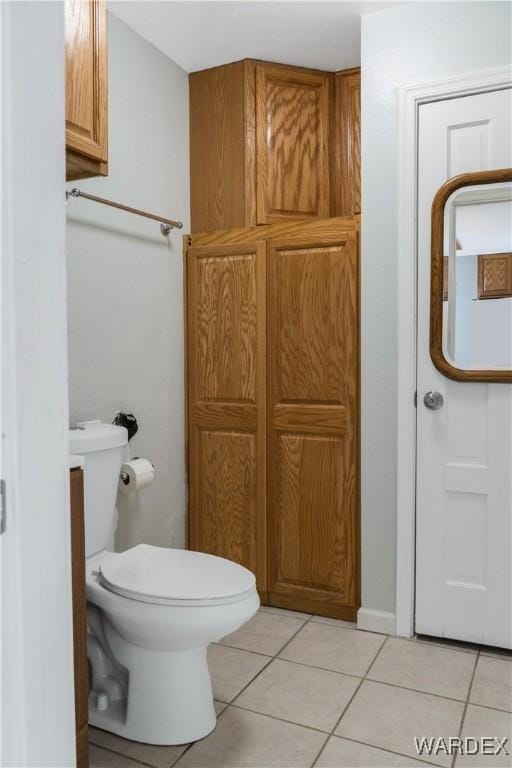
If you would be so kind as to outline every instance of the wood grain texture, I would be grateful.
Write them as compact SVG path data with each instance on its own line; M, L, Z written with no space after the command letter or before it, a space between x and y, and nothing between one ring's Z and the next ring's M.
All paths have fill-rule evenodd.
M482 254L478 256L478 298L483 299L502 298L512 296L512 253Z
M335 216L351 216L361 212L361 190L360 173L361 139L360 116L361 82L360 68L356 68L335 73L334 82L333 125L331 144L331 214Z
M257 225L256 192L257 177L256 170L256 89L255 60L244 60L244 125L245 147L244 165L245 199L245 212L244 227L253 227Z
M355 618L359 600L359 292L358 236L355 230L332 229L332 222L325 222L325 232L268 241L268 271L267 297L268 315L267 356L268 383L267 402L267 463L269 550L269 602L287 607L306 606L313 612L331 616Z
M450 179L438 189L432 204L431 225L431 285L430 308L430 356L436 368L447 377L459 381L475 381L512 383L512 371L502 370L465 370L456 367L445 357L443 347L443 284L444 262L444 216L446 200L457 190L469 186L512 181L512 169L508 168L461 174Z
M189 478L189 540L191 548L229 558L251 569L256 575L258 589L266 593L266 500L265 421L266 380L265 337L266 318L265 299L265 243L249 243L186 248L187 278L188 456Z
M273 605L354 620L359 602L359 308L358 217L268 225L254 228L184 237L187 294L188 448L190 546L225 555L256 570L261 599ZM239 338L239 350L256 350L256 382L252 385L252 356L243 380L238 371L211 373L212 382L201 385L200 366L211 367L212 354L198 351L199 343L232 350L224 359L236 361L231 338L217 345L216 334L223 336L222 323L226 322L231 337L233 317L243 317L251 343ZM241 306L256 297L256 346L251 311ZM205 400L198 397L198 386L203 386L202 395L230 398ZM215 278L198 263L214 264ZM261 468L266 467L269 481L268 494ZM204 292L207 310L200 308L199 296ZM291 520L301 521L289 536ZM241 289L242 278L253 284ZM277 362L280 358L286 361L281 371ZM257 275L245 268L253 263ZM211 286L211 297L201 281ZM256 489L251 500L250 488Z
M66 153L66 181L71 181L99 176L108 176L108 163L92 159L71 150L67 148Z
M347 414L344 406L299 404L276 405L274 409L273 426L275 430L287 431L294 430L306 433L315 433L344 435L347 427Z
M271 64L247 59L242 61L193 73L189 77L190 99L190 163L192 232L208 232L218 229L245 227L285 219L299 219L329 215L329 93L332 75L314 70Z
M256 438L254 433L244 433L232 431L214 431L198 429L197 439L199 444L199 465L201 469L199 503L199 512L201 523L197 549L230 559L252 570L257 560L257 523L256 492L257 473Z
M326 73L321 74L272 64L256 63L256 182L257 224L265 224L284 219L302 219L310 217L324 217L329 215L329 102L330 76Z
M246 149L245 120L247 106L245 102L246 64L242 61L189 74L191 221L192 232L209 231L224 227L231 228L245 225L246 181L245 153Z
M84 177L92 174L92 170L105 171L108 158L107 43L107 10L105 0L65 0L64 6L65 20L66 92L66 147L72 154L70 158L70 178L80 178L80 157L84 158Z
M72 565L73 634L74 650L75 719L76 732L77 768L88 768L88 695L89 691L87 645L86 592L84 507L83 474L81 468L70 470L71 551Z
M283 239L304 236L323 237L331 234L336 237L340 232L359 231L360 223L357 217L338 217L325 220L290 221L258 226L250 228L239 228L232 230L221 230L216 232L193 234L185 237L187 244L195 246L229 244L252 242L257 239L265 240L278 238Z
M254 266L254 254L239 254L228 256L224 254L200 259L197 263L197 370L198 378L197 395L200 400L244 401L254 403L256 395L256 368L257 346L256 324L257 318L256 295L257 289Z

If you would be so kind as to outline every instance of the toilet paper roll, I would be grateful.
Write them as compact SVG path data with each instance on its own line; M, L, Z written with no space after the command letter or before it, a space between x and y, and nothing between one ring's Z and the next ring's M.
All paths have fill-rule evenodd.
M130 461L122 464L119 485L119 489L123 492L129 494L137 491L151 483L154 478L155 471L151 462L143 458L135 458Z

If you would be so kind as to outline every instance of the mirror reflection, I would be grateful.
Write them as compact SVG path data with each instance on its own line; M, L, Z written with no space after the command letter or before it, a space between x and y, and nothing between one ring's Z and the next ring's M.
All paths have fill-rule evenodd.
M512 368L512 182L460 188L448 199L445 206L443 292L443 350L445 357L458 368L468 370L488 369L499 370Z

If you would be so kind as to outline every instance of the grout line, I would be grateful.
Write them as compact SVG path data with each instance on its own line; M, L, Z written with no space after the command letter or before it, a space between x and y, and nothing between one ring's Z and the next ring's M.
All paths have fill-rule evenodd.
M237 709L259 715L259 716L275 720L301 728L307 729L326 736L330 734L330 730L323 729L310 725L309 725L285 718L280 716L262 712L239 704L231 704L230 706Z
M270 657L268 661L258 672L235 696L228 704L233 704L241 695L262 673L272 662L276 658L278 653L281 653L304 627L311 621L311 616L309 619L305 620L303 624L296 630L286 643L281 647L277 653Z
M340 675L346 677L360 680L364 676L339 670L335 670L330 668L321 667L314 665L298 661L284 657L276 656L274 660L286 663L318 670L328 672L333 674Z
M497 712L509 715L510 717L512 714L512 710L506 710L482 704L476 702L472 702L468 700L468 704L474 707L477 707L483 709L489 710L493 712Z
M387 641L388 637L386 637L376 653L363 678L361 678L359 683L346 705L343 709L334 726L328 735L324 743L312 764L311 768L314 768L329 741L334 734L344 716L361 687L367 675L383 648Z
M408 754L400 752L395 752L388 748L361 741L352 737L344 736L338 736L337 734L333 734L334 738L348 741L388 753L389 754L401 756L409 760L413 760L428 766L433 766L436 768L443 768L442 764L427 761L420 757L413 757Z
M221 647L229 648L242 651L256 655L261 656L268 658L272 658L276 657L273 654L265 653L258 651L251 650L234 645L231 645L223 641L221 642L216 642L211 644Z
M490 658L503 658L497 654L487 653L479 647L475 650L451 646L428 639L418 638L398 638L388 634L372 632L367 634L381 635L384 639L363 677L361 676L281 657L283 652L308 623L322 624L352 631L358 631L357 624L341 623L337 627L335 623L319 620L316 615L289 616L302 622L301 625L282 646L273 655L238 647L224 642L214 644L221 647L225 647L259 656L267 660L265 664L233 698L230 702L214 699L225 706L217 716L217 720L231 707L323 734L326 738L310 768L314 768L330 740L333 736L389 753L418 761L439 768L438 764L372 744L346 736L337 736L335 732L364 682L367 680L391 687L418 693L464 704L459 731L459 737L462 732L478 662L480 655ZM358 684L331 730L327 731L290 720L254 710L236 703L239 698L250 685L266 670L275 659L287 663L329 672L358 680ZM369 675L389 638L421 643L447 650L451 650L474 655L475 661L466 699L462 700L370 678ZM128 759L138 765L154 768L154 765L132 757L128 752L121 752L90 741L91 745L111 753ZM196 742L191 742L171 763L168 768L173 768ZM479 707L509 714L509 711L474 703ZM270 614L285 616L284 609L266 611ZM454 768L456 754L450 766ZM265 610L269 606L260 606ZM510 660L505 655L503 660Z
M313 619L313 615L306 615L306 618L300 618L296 616L284 618L292 618L303 622L301 625L285 643L273 654L250 650L233 645L224 642L224 637L222 641L214 644L223 647L228 647L266 657L276 658L284 649L304 627L307 624ZM283 614L272 611L267 611L273 615L283 615ZM258 610L265 609L267 606L261 606ZM286 609L279 609L280 611Z
M147 768L155 768L154 764L144 762L134 758L129 755L128 753L118 752L108 747L96 744L93 742L89 742L90 746L93 746L97 748L108 752L111 754L121 757L123 757L132 762L138 765L144 766Z
M174 768L181 759L194 745L208 738L216 730L219 718L228 710L229 704L218 699L214 699L213 700L226 705L220 713L216 713L216 718L217 722L213 730L201 739L191 742L187 745L183 751L167 768Z
M214 697L214 701L218 701L226 705L222 711L216 715L217 719L218 720L255 679L264 671L277 656L294 638L312 618L312 616L307 617L301 625L293 634L289 639L274 655L270 656L253 651L247 651L233 646L229 646L218 643L213 644L222 647L226 647L231 648L260 656L268 660L267 662L256 674L234 697L230 702L225 702ZM191 742L185 749L168 768L173 768L183 756L196 742ZM110 749L108 751L118 755L132 759L129 754L115 751ZM142 765L149 766L149 768L153 768L155 767L145 763L139 763ZM239 709L243 709L242 707L238 707Z
M455 697L413 688L369 677L367 678L368 682L377 683L381 685L385 685L393 688L397 688L401 690L414 692L420 694L454 702L460 704L465 702L465 698L453 698Z
M312 618L305 621L302 627L296 631L294 635L287 641L279 651L270 658L269 655L232 646L221 646L243 651L267 658L276 659L290 663L339 674L358 679L365 679L395 688L419 693L459 703L464 702L464 699L457 698L429 691L422 690L391 682L369 677L370 672L387 641L397 639L394 635L380 635L385 638L366 672L363 676L348 672L320 666L319 665L291 659L281 656L282 653L289 644L307 623L319 623ZM461 651L458 649L453 649L442 646L443 650L463 652L476 658L478 657L478 652ZM409 640L405 638L399 638L411 643L413 639ZM259 671L261 672L268 666L268 664ZM235 698L243 692L241 690ZM486 707L490 709L496 709L498 708ZM508 710L496 710L505 712Z
M480 653L479 650L476 656L472 674L465 701L458 732L458 737L461 737L462 732L464 724L472 688L476 673ZM457 753L456 751L452 757L451 764L451 768L454 768L457 757Z
M363 677L363 680L367 678L377 659L380 655L389 638L387 635L384 641L379 648L373 659L369 665Z

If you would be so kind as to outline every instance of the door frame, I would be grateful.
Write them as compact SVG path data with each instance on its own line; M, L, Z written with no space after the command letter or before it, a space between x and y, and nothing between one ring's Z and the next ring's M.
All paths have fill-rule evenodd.
M64 16L62 3L0 3L1 49L1 154L2 158L1 209L1 359L2 474L5 479L5 527L0 536L1 558L0 672L2 681L0 701L0 765L68 768L75 765L75 737L70 535L65 235L65 155Z
M398 88L398 139L399 175L398 198L398 264L397 287L398 304L397 411L397 492L396 635L412 638L414 632L415 568L416 479L416 452L417 448L415 396L417 384L417 211L419 107L423 104L512 87L512 68L507 66L468 74L464 74L424 84Z

